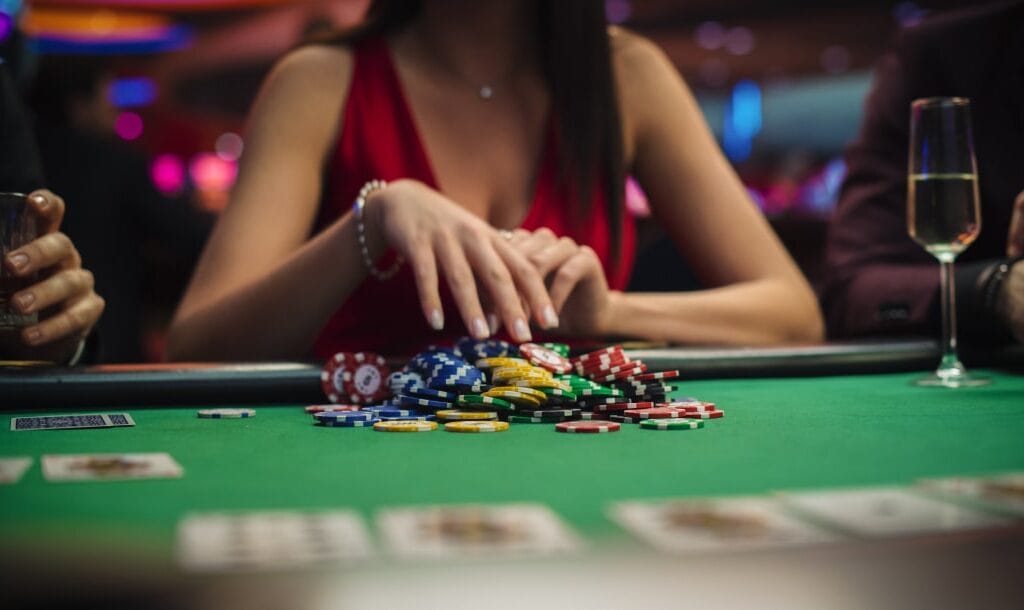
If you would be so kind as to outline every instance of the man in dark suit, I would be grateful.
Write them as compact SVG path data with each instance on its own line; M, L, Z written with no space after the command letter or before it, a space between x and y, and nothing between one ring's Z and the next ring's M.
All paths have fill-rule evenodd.
M878 67L859 136L847 151L848 172L829 231L826 249L827 272L820 293L831 338L886 334L933 335L940 326L939 273L937 261L908 236L906 225L907 176L910 102L918 98L940 96L970 97L982 209L982 232L958 260L956 271L956 295L960 336L967 341L1024 341L1024 262L1017 259L1024 251L1024 15L1024 2L1012 2L938 16L901 32L897 44Z

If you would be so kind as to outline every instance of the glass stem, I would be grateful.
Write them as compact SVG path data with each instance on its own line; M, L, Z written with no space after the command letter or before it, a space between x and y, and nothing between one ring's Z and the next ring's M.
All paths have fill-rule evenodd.
M963 368L958 358L957 349L956 308L953 263L953 259L940 260L940 290L943 337L943 353L938 374L960 374Z

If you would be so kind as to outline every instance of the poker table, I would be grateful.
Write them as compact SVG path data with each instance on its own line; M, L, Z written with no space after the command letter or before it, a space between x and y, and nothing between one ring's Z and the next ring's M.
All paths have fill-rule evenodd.
M1024 534L1019 527L990 532L856 541L835 547L691 557L660 556L617 526L607 515L610 502L633 499L774 494L778 491L911 484L922 478L1024 471L1024 384L1020 351L975 360L992 385L959 390L914 387L910 381L934 363L934 344L915 343L776 350L687 350L647 347L630 352L657 368L690 367L679 393L716 403L727 415L691 432L657 432L625 424L618 434L559 435L551 424L520 424L498 434L388 434L371 430L315 427L302 406L318 401L315 366L297 364L5 371L0 376L4 416L83 412L129 412L137 424L130 428L24 432L0 431L0 456L31 456L35 461L19 483L0 486L0 587L14 607L87 600L118 601L164 607L201 607L210 600L243 599L252 607L273 607L281 598L255 593L273 582L291 607L319 607L274 578L216 580L182 574L173 557L177 522L188 512L353 508L371 525L380 508L413 505L537 502L552 508L584 541L586 552L563 563L508 561L402 566L383 559L326 577L342 607L472 607L446 583L453 570L475 583L474 604L495 587L515 585L517 595L487 602L498 607L547 606L553 599L586 600L590 607L622 607L637 592L629 583L648 582L646 607L674 607L677 600L695 595L705 608L757 603L759 592L771 591L782 607L1021 607L1024 597L1018 578L1024 563ZM107 482L47 483L38 463L45 453L168 452L185 468L181 479ZM197 418L196 409L244 402L257 410L252 419L212 420ZM416 585L417 596L387 585L396 572ZM57 592L46 585L58 565L66 585ZM748 584L736 589L727 574ZM564 588L570 580L586 587Z

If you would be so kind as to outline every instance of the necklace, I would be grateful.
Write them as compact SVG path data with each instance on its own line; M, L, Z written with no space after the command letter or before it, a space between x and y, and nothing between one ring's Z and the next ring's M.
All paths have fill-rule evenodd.
M492 86L485 84L480 87L478 93L479 97L483 100L489 100L493 97L494 93Z

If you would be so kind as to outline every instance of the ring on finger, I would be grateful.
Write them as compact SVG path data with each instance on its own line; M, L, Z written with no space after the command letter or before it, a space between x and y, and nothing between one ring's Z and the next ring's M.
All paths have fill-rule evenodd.
M512 231L501 229L503 230L499 230L499 235L505 239L506 241L510 241L512 240L514 235Z

